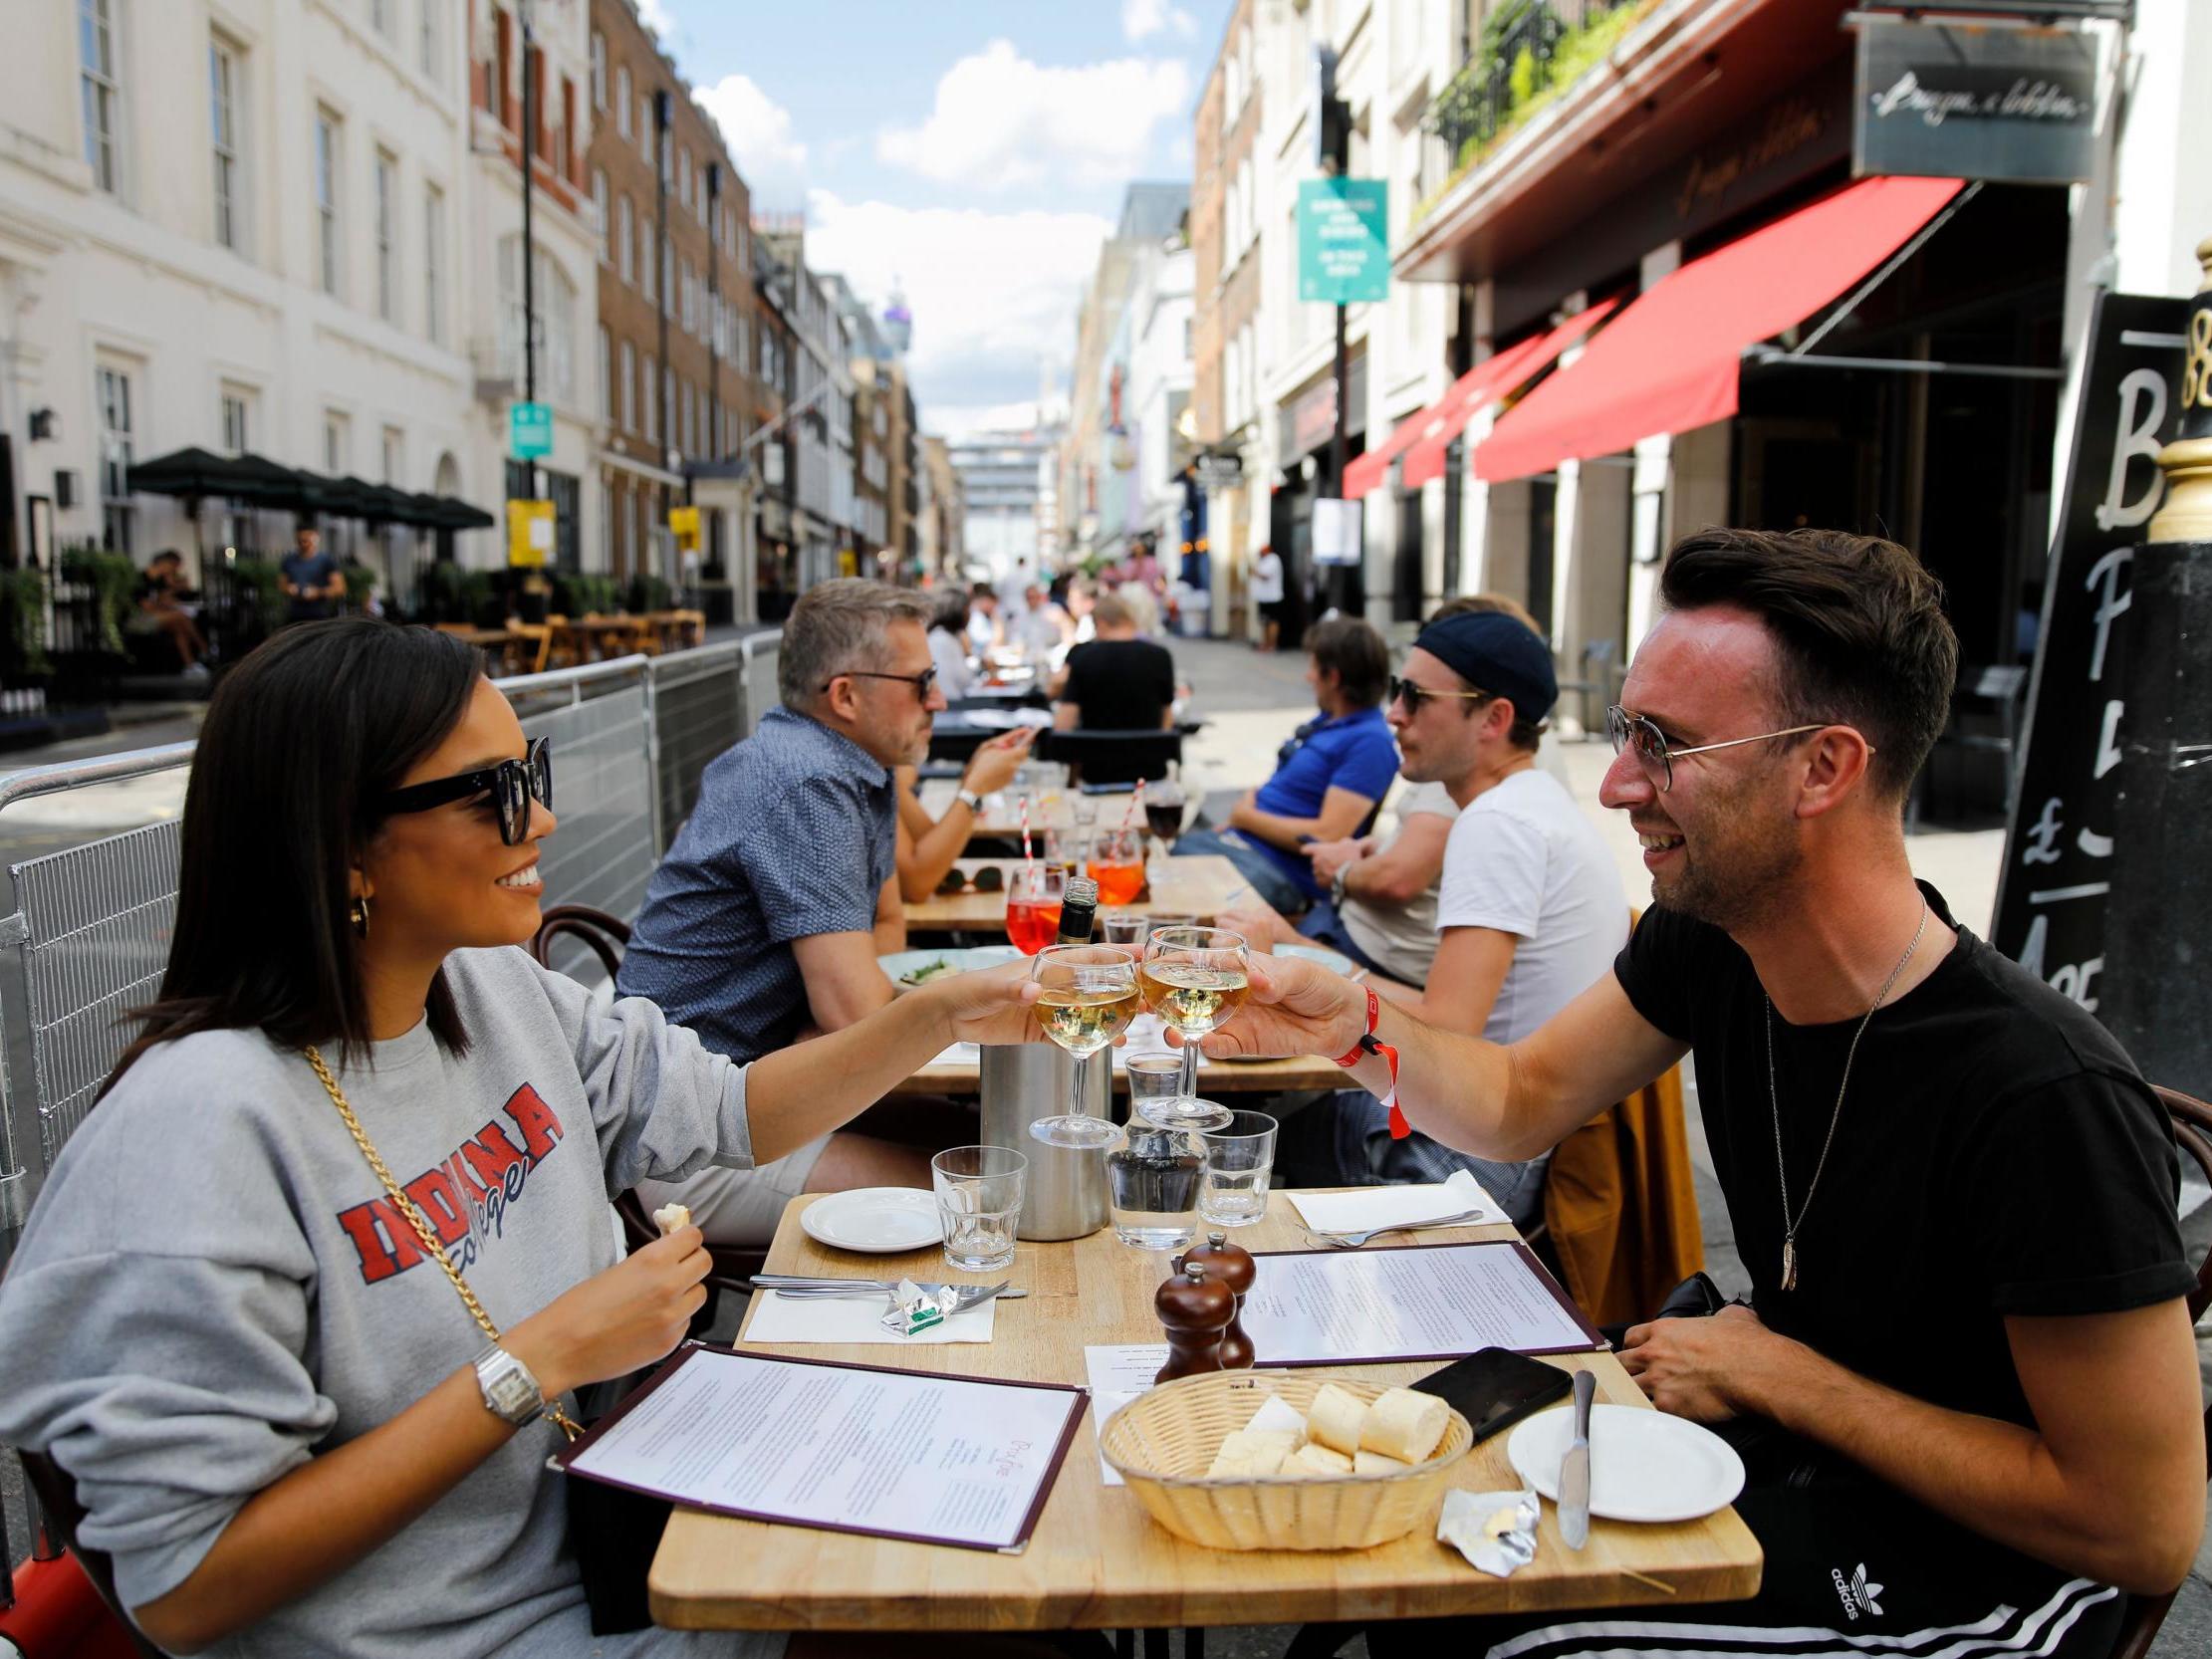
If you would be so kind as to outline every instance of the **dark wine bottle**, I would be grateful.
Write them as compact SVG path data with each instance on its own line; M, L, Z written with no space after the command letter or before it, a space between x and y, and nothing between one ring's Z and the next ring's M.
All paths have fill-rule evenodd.
M1087 877L1076 877L1065 882L1059 927L1055 942L1059 945L1084 944L1092 941L1100 890L1096 881Z

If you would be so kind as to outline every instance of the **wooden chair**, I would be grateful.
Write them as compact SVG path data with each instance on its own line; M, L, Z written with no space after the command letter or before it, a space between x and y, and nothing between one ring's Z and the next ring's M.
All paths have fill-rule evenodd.
M112 1558L104 1551L85 1547L79 1540L79 1532L87 1512L79 1500L75 1481L50 1455L23 1450L17 1453L28 1483L48 1526L74 1557L125 1635L131 1651L147 1659L165 1659L165 1653L144 1638L118 1599Z
M611 979L618 972L621 948L627 945L631 933L626 923L607 912L585 905L561 905L546 911L529 948L534 960L550 968L553 945L565 936L577 939L593 952ZM751 1294L750 1278L765 1269L766 1252L708 1247L713 1266L705 1282L709 1297L691 1320L691 1334L698 1335L713 1323L720 1293L727 1290L743 1298ZM632 1252L657 1238L659 1233L634 1190L619 1194L614 1204Z
M1183 732L1176 728L1161 730L1108 731L1040 731L1034 751L1038 759L1068 764L1072 782L1091 785L1129 784L1166 778L1169 763L1181 760Z
M2212 1105L2176 1090L2153 1085L2169 1116L2177 1144L2185 1155L2193 1159L2207 1180L2212 1182ZM2128 1596L2122 1625L2112 1652L2112 1659L2146 1659L2175 1597L2171 1592L2158 1596ZM2201 1318L2212 1304L2212 1251L2197 1270L2196 1287L2187 1300L2191 1321ZM2208 1459L2212 1459L2212 1407L2207 1408L2205 1420Z

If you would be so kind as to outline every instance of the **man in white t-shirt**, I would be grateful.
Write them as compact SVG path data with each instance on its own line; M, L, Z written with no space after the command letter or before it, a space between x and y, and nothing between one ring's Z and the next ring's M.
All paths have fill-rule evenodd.
M1615 865L1600 837L1563 786L1537 766L1540 726L1558 696L1549 650L1533 632L1509 615L1470 612L1433 621L1420 633L1385 706L1408 781L1442 783L1460 812L1447 836L1436 914L1437 949L1422 987L1369 977L1377 994L1406 1006L1431 1025L1510 1043L1536 1029L1607 972L1628 934L1628 904ZM1519 1227L1540 1220L1548 1151L1524 1163L1478 1159L1418 1135L1393 1141L1381 1102L1351 1092L1310 1109L1286 1127L1288 1180L1314 1185L1437 1181L1462 1168L1470 1170Z
M1251 592L1262 624L1262 639L1255 644L1257 649L1271 653L1277 648L1284 595L1284 573L1281 558L1270 546L1263 546L1252 566Z

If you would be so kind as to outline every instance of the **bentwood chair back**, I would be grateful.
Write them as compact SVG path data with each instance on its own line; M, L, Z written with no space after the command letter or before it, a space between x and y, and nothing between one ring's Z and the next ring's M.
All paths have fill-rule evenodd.
M2193 1160L2207 1181L2212 1183L2212 1105L2176 1090L2152 1085L2169 1116L2176 1142L2183 1154ZM2111 1659L2146 1659L2175 1596L2169 1593L2159 1596L2128 1596L2126 1613ZM2212 1303L2212 1250L2208 1250L2205 1260L2199 1264L2195 1289L2187 1299L2191 1321L2200 1319ZM2212 1462L2212 1407L2208 1407L2205 1417L2208 1462Z

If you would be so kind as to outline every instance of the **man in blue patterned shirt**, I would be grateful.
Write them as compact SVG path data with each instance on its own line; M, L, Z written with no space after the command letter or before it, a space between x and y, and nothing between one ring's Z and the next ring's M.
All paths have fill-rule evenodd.
M892 1000L893 990L876 957L904 947L904 922L895 880L895 766L925 759L935 711L945 706L924 632L929 608L920 595L878 583L848 579L821 584L804 593L786 623L779 660L780 706L766 713L755 733L708 765L696 807L649 883L616 984L619 994L645 996L713 1049L743 1063L818 1031L840 1030ZM648 1210L669 1201L687 1204L711 1243L743 1247L766 1243L791 1195L871 1185L930 1185L925 1152L841 1130L754 1171L709 1169L683 1182L641 1187Z

